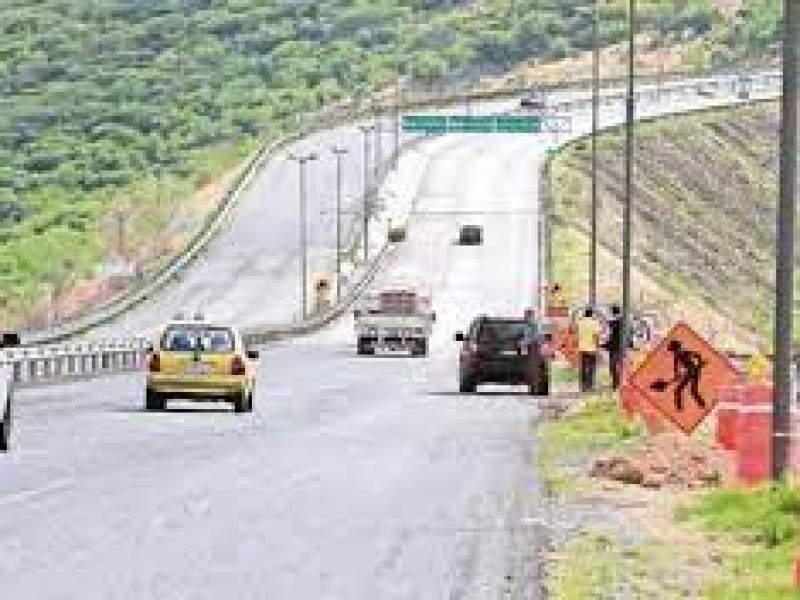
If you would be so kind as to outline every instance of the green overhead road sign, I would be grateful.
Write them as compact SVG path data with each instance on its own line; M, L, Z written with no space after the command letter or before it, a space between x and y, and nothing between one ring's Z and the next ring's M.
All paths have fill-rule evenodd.
M496 119L492 116L450 116L448 119L448 133L494 133L496 128Z
M502 133L540 133L542 130L542 118L533 116L497 116L496 123L497 132Z
M402 128L404 132L423 133L540 133L542 129L542 117L537 116L495 115L488 116L472 115L407 115L402 118Z
M407 115L402 117L402 130L408 132L435 133L445 133L447 130L447 117L442 115Z

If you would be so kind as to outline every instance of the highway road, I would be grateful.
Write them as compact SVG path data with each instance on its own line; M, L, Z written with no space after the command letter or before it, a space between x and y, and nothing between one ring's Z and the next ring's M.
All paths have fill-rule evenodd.
M474 396L457 395L454 332L479 312L519 313L531 303L537 274L538 167L551 136L470 136L437 138L424 146L430 161L419 187L408 242L398 248L387 271L410 271L427 275L439 317L429 359L355 357L351 320L345 319L319 334L270 346L262 354L255 413L236 416L223 406L198 407L176 403L167 413L143 413L141 374L23 390L20 394L16 450L0 462L0 576L4 597L16 599L184 599L437 599L538 598L538 555L544 537L534 525L547 519L534 467L536 449L530 436L539 416L538 403L517 389L489 388ZM259 226L248 211L262 210L256 195L244 205L232 226L252 231L253 246L217 239L214 253L246 267L269 258L267 237L259 247ZM485 245L465 248L453 244L460 223L483 223ZM261 282L253 275L252 300L235 304L242 309L281 304L275 296L259 297ZM238 278L225 269L216 292L195 290L221 302ZM179 292L191 299L192 272ZM659 109L675 109L691 100L670 101ZM277 209L287 229L293 215ZM586 114L576 117L577 127L586 127ZM142 318L154 318L164 304ZM217 282L209 262L207 276Z
M358 359L353 352L351 323L345 322L317 336L268 348L263 357L255 414L245 417L186 406L166 414L144 414L141 408L141 376L127 376L23 392L18 421L19 448L0 468L0 571L5 593L16 598L195 598L289 598L480 598L517 583L520 573L506 580L506 565L523 564L517 553L529 550L516 536L524 515L522 499L535 497L527 487L531 470L530 429L537 410L527 396L505 392L467 398L455 394L453 327L466 323L481 306L509 310L526 305L535 273L535 174L529 153L541 151L536 138L486 138L434 141L431 165L421 186L410 241L392 260L406 267L439 274L432 282L441 322L429 359ZM481 249L454 246L460 210L485 223L487 243ZM510 259L518 250L530 251L530 263Z

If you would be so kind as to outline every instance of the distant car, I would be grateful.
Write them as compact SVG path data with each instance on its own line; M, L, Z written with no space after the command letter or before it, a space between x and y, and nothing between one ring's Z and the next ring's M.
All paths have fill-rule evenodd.
M169 399L181 399L200 401L224 401L232 403L235 413L252 412L255 392L257 352L245 350L240 333L230 326L210 323L200 318L186 320L181 318L168 323L159 333L158 339L148 353L145 399L145 410L164 410Z
M714 97L716 94L715 90L709 86L704 86L702 85L697 87L697 95L704 97Z
M462 343L459 359L459 392L464 393L471 393L476 391L478 385L488 383L515 385L527 385L530 395L548 395L550 384L550 362L546 346L550 334L542 333L539 340L533 347L533 356L522 345L526 324L523 319L501 318L482 316L473 321L467 333L456 333L455 340Z
M545 101L541 98L531 96L527 96L520 99L520 108L527 109L525 110L543 111L546 109L546 105Z
M481 245L483 241L482 227L477 225L464 225L460 228L458 244L463 245Z
M402 243L406 238L406 228L402 226L393 226L389 228L387 237L389 242L394 244L398 243Z

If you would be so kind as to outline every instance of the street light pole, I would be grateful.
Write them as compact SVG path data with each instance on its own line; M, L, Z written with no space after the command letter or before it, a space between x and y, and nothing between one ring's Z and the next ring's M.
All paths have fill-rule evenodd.
M382 128L381 115L379 112L376 116L375 129L375 155L373 167L374 168L373 181L377 186L380 176L380 171L382 159Z
M793 327L794 235L796 212L797 143L798 62L797 46L800 29L800 4L795 0L784 0L783 79L782 112L781 119L780 194L777 218L777 248L774 344L775 348L772 435L772 476L774 480L781 480L786 473L791 427L790 417L791 399L791 351Z
M299 241L301 256L301 310L302 318L305 319L308 314L307 308L308 290L308 271L307 267L308 261L307 217L306 174L306 163L317 160L317 156L314 152L304 155L290 155L290 159L298 163L299 169Z
M625 190L623 220L623 270L622 283L623 291L622 308L623 330L623 359L627 354L631 338L631 240L633 164L633 141L635 110L634 84L635 70L635 39L636 5L635 0L629 0L628 11L628 74L626 101L625 143Z
M590 305L595 306L597 299L597 287L598 213L598 149L597 139L599 126L600 78L600 54L599 23L600 15L599 0L594 0L593 29L593 78L592 111L592 173L591 196L591 240L590 263Z
M117 250L120 260L124 260L126 255L126 247L125 238L126 224L128 216L124 210L120 209L115 212L117 245Z
M349 152L346 148L334 147L332 150L336 159L336 295L337 303L341 298L341 278L342 274L341 263L341 254L342 250L341 237L341 211L342 189L342 157Z
M369 138L370 134L374 129L374 125L361 125L357 128L362 132L363 138L363 236L363 248L364 262L368 262L369 254L369 204L370 188L369 175L370 171L369 166L370 145Z

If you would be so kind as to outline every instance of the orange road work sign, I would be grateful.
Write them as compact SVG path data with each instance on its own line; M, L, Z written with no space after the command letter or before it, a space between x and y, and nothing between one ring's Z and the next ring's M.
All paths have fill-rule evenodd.
M630 377L629 383L638 388L644 397L686 434L690 435L717 405L719 387L733 385L739 378L738 372L726 356L720 353L686 324L679 322L655 348Z

